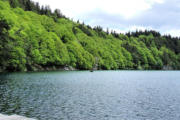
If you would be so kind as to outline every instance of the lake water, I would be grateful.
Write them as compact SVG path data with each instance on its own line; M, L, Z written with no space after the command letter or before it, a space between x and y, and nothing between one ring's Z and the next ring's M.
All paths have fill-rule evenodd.
M180 120L180 71L98 71L94 72L84 71L62 71L58 72L48 72L26 73L20 73L0 74L0 113L10 115L15 114L25 116L31 118L35 118L39 120Z

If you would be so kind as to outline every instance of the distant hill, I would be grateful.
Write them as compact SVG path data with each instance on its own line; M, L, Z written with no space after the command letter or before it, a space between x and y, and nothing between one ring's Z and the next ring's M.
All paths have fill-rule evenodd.
M46 6L40 7L38 3L33 2L29 0L0 0L0 72L9 71L34 71L39 70L72 69L88 70L95 69L113 70L120 69L144 69L148 70L155 69L153 70L170 69L180 69L180 38L169 36L171 35L163 36L158 32L154 31L138 31L125 34L120 34L113 31L103 31L102 27L98 26L93 28L82 23L72 21L60 12L60 10L51 11L50 7Z

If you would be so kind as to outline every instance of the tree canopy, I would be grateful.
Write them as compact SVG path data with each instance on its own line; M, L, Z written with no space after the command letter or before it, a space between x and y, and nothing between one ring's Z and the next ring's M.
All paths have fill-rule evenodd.
M125 34L118 33L114 31L104 31L102 27L98 26L93 28L83 23L75 22L65 17L59 9L52 12L49 6L41 6L37 3L33 2L30 0L0 0L0 71L17 71L36 70L48 67L63 67L70 66L79 69L86 70L95 68L96 69L104 69L108 70L113 69L164 69L162 68L180 69L180 38L167 35L162 36L160 33L152 30L138 31Z

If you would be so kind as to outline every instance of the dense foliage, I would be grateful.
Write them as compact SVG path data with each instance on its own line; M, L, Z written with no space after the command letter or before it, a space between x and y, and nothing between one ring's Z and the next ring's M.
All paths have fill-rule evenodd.
M71 66L78 69L108 69L106 70L115 69L180 69L180 39L169 36L161 36L161 34L155 31L139 31L128 33L125 35L116 33L115 31L109 32L109 30L105 31L99 26L92 28L86 25L71 21L61 14L59 10L51 11L49 7L40 7L38 3L35 3L29 0L0 0L0 71L17 71L36 70L50 67L54 67L54 68Z

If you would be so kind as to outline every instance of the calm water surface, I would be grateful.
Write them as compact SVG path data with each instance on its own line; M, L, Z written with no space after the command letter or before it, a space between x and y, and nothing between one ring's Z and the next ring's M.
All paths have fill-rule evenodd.
M20 115L41 120L180 120L180 71L99 71L95 72L83 71L74 71L70 72L49 72L27 73L0 74L0 113L9 115L14 114Z

